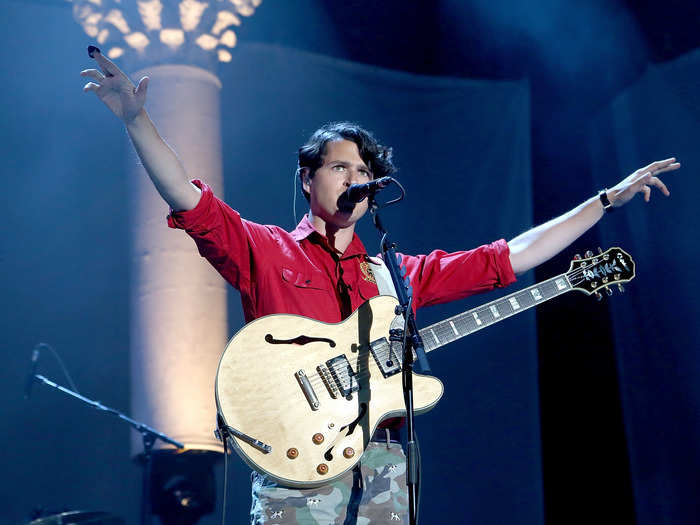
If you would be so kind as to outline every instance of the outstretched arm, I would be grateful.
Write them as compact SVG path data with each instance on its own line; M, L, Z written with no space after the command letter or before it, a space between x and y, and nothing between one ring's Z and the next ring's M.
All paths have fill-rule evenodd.
M92 79L83 88L84 92L93 91L114 114L123 121L136 151L140 158L148 174L162 198L176 211L187 210L195 207L200 197L200 190L191 184L182 164L176 154L163 140L143 107L145 102L149 77L143 77L135 87L129 78L112 62L101 54L98 48L89 45L88 53L97 63L99 69L86 69L80 75Z
M605 212L600 199L597 195L568 212L543 224L521 234L508 242L510 250L510 260L515 274L521 274L546 261L568 246L600 220ZM655 162L636 171L606 192L612 207L617 208L627 203L638 193L642 193L646 202L650 200L652 186L657 188L666 196L670 195L666 185L657 177L661 173L678 169L680 165L675 158Z

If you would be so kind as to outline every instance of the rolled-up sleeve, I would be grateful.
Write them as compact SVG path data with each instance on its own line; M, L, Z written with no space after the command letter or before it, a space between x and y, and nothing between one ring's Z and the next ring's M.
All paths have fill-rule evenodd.
M402 255L401 265L405 267L413 289L413 303L416 308L457 300L476 293L487 291L512 284L516 279L509 257L509 248L504 238L494 242L471 250L449 253L439 250L434 251L427 255Z
M193 180L193 184L200 188L202 193L199 202L193 209L184 211L171 211L167 218L168 225L172 228L183 229L193 238L201 256L206 258L228 282L238 289L248 286L250 279L250 243L249 230L252 224L242 220L239 214L214 195L210 187L201 181Z

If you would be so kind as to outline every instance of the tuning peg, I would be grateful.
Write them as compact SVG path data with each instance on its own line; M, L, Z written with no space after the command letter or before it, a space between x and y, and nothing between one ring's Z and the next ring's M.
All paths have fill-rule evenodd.
M585 252L585 257L587 257L588 258L593 256L594 255L592 251L589 250Z
M624 293L625 290L623 285L622 283L618 283L617 285L620 293Z
M573 260L579 260L581 259L581 255L577 253L573 258Z
M598 247L598 254L602 254L603 252L602 248L600 247Z
M612 291L609 287L605 287L605 291L608 296L612 296L613 294L613 289Z
M601 293L599 292L595 292L595 296L597 300L598 301L602 301L603 297Z

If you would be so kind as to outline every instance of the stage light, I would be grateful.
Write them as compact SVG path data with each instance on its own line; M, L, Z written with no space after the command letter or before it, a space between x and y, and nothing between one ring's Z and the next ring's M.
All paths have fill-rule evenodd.
M106 47L106 55L112 58L133 55L137 58L144 58L147 53L149 59L166 61L194 45L222 62L231 61L231 55L227 48L234 48L237 42L237 36L232 27L241 25L241 17L251 17L263 0L68 0L74 4L73 11L74 17L83 28L86 34Z

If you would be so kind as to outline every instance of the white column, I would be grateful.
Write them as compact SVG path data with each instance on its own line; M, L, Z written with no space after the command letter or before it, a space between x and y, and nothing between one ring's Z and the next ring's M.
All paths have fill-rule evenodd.
M212 433L215 423L214 381L219 358L227 340L226 282L199 254L193 241L185 232L168 228L166 222L168 207L157 193L131 146L128 168L130 183L132 241L130 311L131 359L131 412L134 417L195 449L222 450ZM187 65L159 65L141 70L131 75L135 81L147 74L150 78L146 108L164 138L177 152L190 177L205 180L219 197L223 195L219 94L221 83L215 75L201 68ZM133 432L132 453L142 452L141 437ZM159 440L155 447L164 448Z

